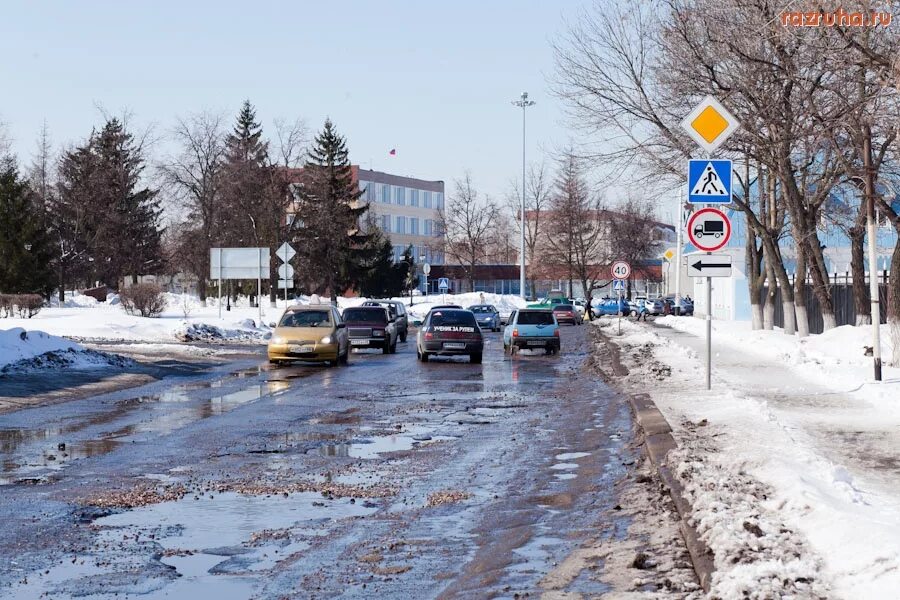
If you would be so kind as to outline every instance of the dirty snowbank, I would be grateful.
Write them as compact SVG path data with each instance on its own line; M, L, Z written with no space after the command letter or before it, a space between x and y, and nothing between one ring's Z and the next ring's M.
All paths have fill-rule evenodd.
M81 369L111 366L124 367L132 361L112 354L86 349L76 343L39 331L31 331L21 328L14 328L0 331L0 375L61 368L72 369Z
M900 460L900 413L895 406L900 395L900 372L888 368L884 385L865 383L871 377L870 364L855 348L860 331L839 331L803 340L774 332L753 332L742 324L714 321L713 391L704 390L703 337L683 333L703 332L703 320L671 317L656 321L673 329L659 329L626 321L621 337L612 336L631 372L625 381L633 388L650 394L673 428L681 448L670 455L670 466L678 473L695 508L694 520L704 539L717 555L713 594L723 597L805 597L888 598L900 587L900 476L892 466Z
M68 296L65 304L46 307L32 319L11 318L0 321L0 326L38 328L52 335L63 336L81 341L120 341L150 343L196 342L241 344L264 344L271 336L270 324L279 320L285 309L285 300L279 299L276 307L270 307L268 300L264 299L262 309L250 305L248 298L242 297L227 310L224 306L220 312L216 298L209 298L205 308L196 296L173 294L166 294L167 307L158 318L147 318L127 314L117 300L117 296L109 295L107 303L101 303L88 296L74 294ZM466 307L481 302L478 292L454 295L414 296L412 306L408 296L394 298L409 305L409 312L413 320L423 318L431 307L437 304L454 303ZM504 314L526 303L516 296L484 293L484 302L493 304ZM338 305L341 309L362 304L368 298L360 297L338 297ZM288 305L309 304L309 296L288 300Z

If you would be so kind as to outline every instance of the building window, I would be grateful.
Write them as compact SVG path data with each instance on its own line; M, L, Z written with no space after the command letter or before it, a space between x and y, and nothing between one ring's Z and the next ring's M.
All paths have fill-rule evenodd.
M290 213L286 215L286 224L287 226L291 226L294 222L296 218L296 214Z
M414 235L419 235L419 219L415 217L411 217L409 220L409 234Z
M419 207L419 190L411 189L410 192L410 197L409 206Z
M395 233L402 234L406 234L406 217L402 216L396 216L396 226Z
M399 186L394 186L395 194L395 203L398 205L406 205L405 197L406 193L406 188Z
M400 245L393 246L394 256L394 262L399 262L403 258L403 254L405 250L405 246Z
M389 204L391 200L391 186L388 184L382 184L381 193L382 191L381 198L381 203Z
M424 219L424 229L423 234L430 237L433 233L433 221L430 219Z
M435 192L434 197L434 208L438 210L443 210L444 206L444 197L443 193L439 192Z
M428 191L423 191L423 208L432 208L432 192Z
M391 233L391 219L390 215L382 215L382 230L387 233Z
M421 246L418 248L418 252L419 260L426 261L427 263L428 258L428 254L427 249L425 246Z

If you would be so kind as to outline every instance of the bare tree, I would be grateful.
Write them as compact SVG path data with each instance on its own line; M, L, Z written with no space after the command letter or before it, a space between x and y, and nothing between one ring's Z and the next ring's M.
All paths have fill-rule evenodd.
M608 231L601 197L591 189L586 179L583 162L570 147L561 157L559 171L556 179L555 190L547 217L544 240L545 244L541 252L546 262L566 269L568 276L568 293L570 297L574 295L573 280L578 280L586 297L590 296L602 276L607 263L609 246L604 236Z
M552 184L545 163L530 165L526 179L525 210L525 253L526 275L530 283L530 287L533 294L535 289L536 272L540 267L540 260L536 252L543 229L546 225L546 216L551 202L552 192ZM521 236L521 208L522 196L518 179L514 179L511 184L511 189L507 197L507 209L511 215L515 215L512 221L516 235Z
M281 166L287 168L297 168L302 166L311 138L309 127L303 119L298 118L290 122L283 118L274 118L275 140L276 162Z
M473 185L470 173L467 172L462 180L455 180L455 192L448 197L444 208L439 210L438 225L443 236L439 238L439 250L443 252L447 258L461 265L469 284L470 291L474 291L475 266L483 263L486 256L485 252L493 240L499 211L498 206L488 197L482 198Z
M198 277L198 292L202 304L206 306L207 284L209 269L210 249L218 243L220 235L219 224L223 218L220 193L222 160L224 156L223 117L218 114L206 112L191 115L177 122L173 135L180 148L179 153L169 159L162 169L167 180L175 189L187 208L190 228L179 228L176 244L181 263Z
M609 212L608 221L610 225L609 242L611 249L610 260L624 260L632 265L632 274L628 282L628 294L630 297L632 282L639 277L646 279L652 279L652 272L643 265L647 260L659 256L661 240L659 234L655 232L657 225L652 202L647 199L631 195Z

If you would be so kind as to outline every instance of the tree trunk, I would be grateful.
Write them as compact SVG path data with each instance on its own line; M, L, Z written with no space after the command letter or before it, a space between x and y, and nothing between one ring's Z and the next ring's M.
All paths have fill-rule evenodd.
M65 286L66 282L65 275L66 271L61 260L59 270L59 282L58 299L61 305L63 305L65 301Z
M748 289L750 298L752 322L752 330L758 330L763 328L763 311L761 293L763 283L765 280L765 273L762 269L761 260L762 258L760 250L757 246L757 237L753 231L748 225L746 229L747 233L746 246L746 260Z
M201 307L207 307L207 283L205 277L201 276L198 280L198 294L201 305Z
M887 297L887 317L889 330L893 348L892 357L892 364L896 367L900 367L900 240L895 245L892 255ZM874 273L870 275L877 278L877 273ZM900 228L898 228L898 234L900 234Z
M827 269L821 244L814 230L805 237L809 253L808 266L813 282L813 291L819 303L823 319L823 330L827 331L836 327L836 319L831 290L830 278Z
M795 274L794 289L794 299L797 329L797 332L800 337L807 337L809 334L809 326L807 309L806 304L806 288L807 268L806 243L802 243L796 244L797 258L797 265Z
M774 330L775 302L778 288L775 273L775 268L772 262L776 258L770 258L769 252L766 252L764 247L763 255L766 277L768 283L764 305L763 318L763 330Z
M763 237L764 249L767 256L767 266L773 270L774 279L769 279L772 283L777 282L781 289L784 320L784 334L789 335L794 335L796 331L794 293L788 276L776 241L770 234ZM774 289L771 289L772 299L774 303Z
M870 325L872 321L871 316L871 299L865 276L865 257L864 252L865 230L865 211L861 209L863 224L858 223L861 219L857 218L857 224L848 231L850 241L851 257L852 290L856 317L855 322L856 326Z

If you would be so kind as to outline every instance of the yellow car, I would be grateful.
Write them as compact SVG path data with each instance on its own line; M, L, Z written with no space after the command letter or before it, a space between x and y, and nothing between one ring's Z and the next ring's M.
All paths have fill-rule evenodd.
M350 352L350 346L346 327L337 308L326 304L289 307L283 314L270 339L267 350L269 362L275 364L279 362L299 360L324 362L329 365L340 363L347 364Z

